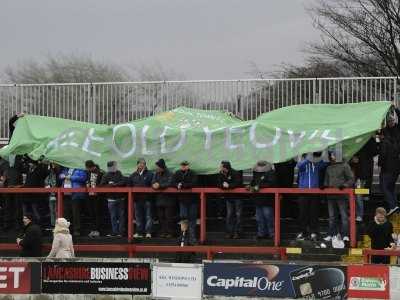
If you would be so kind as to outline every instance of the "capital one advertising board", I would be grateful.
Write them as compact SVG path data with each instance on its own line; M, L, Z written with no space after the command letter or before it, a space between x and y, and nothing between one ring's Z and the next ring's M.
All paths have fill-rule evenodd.
M148 295L151 293L151 275L149 263L120 263L98 262L44 262L42 265L42 293L70 294L125 294Z
M207 295L239 296L289 298L322 299L341 299L346 298L347 294L346 289L346 267L316 266L314 265L304 266L285 264L280 265L236 263L204 263L204 270L203 293Z
M0 294L27 294L40 293L40 264L38 263L21 262L7 261L0 261Z

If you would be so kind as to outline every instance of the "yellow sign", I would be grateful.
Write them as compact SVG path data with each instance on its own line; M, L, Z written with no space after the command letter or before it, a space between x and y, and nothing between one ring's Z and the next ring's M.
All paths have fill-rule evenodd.
M302 248L301 248L289 247L291 248L286 248L286 253L289 254L301 254L302 252Z
M369 189L361 188L356 188L354 191L356 195L369 195Z

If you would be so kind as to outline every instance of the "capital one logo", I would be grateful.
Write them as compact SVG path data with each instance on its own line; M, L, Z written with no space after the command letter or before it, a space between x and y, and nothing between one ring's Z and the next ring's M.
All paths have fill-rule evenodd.
M10 267L0 266L0 290L3 289L16 289L20 288L21 281L22 275L25 272L26 268L24 267Z

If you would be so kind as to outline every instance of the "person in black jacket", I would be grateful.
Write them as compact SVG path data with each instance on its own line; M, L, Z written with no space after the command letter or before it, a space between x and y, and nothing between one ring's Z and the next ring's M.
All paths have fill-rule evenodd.
M176 203L175 199L168 194L162 192L162 190L167 188L171 186L172 174L168 169L164 160L165 159L159 159L156 163L156 171L153 177L152 182L152 188L161 192L156 195L156 203L157 211L160 227L160 237L171 238L175 235L176 228L175 227L176 207Z
M17 244L22 248L20 255L22 257L40 257L42 252L41 253L42 245L42 234L41 230L39 226L33 223L33 216L30 214L25 214L23 217L24 230L22 236L16 240Z
M28 170L26 176L26 180L23 187L30 188L45 188L45 180L49 173L48 165L41 160L37 161L29 160L28 165ZM40 214L40 207L44 202L48 208L48 203L45 194L35 193L37 194L24 194L24 199L22 203L23 214L33 213L35 220L38 224L41 224L42 218Z
M189 231L192 238L195 239L196 237L196 225L198 208L198 202L197 195L191 194L178 194L177 198L179 202L180 216L181 219L187 219L189 222ZM195 173L191 170L188 161L183 161L180 165L180 170L176 171L172 179L172 183L171 185L182 191L186 189L190 189L197 185L197 177Z
M386 219L386 210L382 207L377 207L375 214L374 221L371 222L367 228L367 233L371 240L371 249L382 250L387 248L391 249L394 248L394 241L392 236L393 232L393 227L391 223ZM372 256L372 263L379 264L390 264L390 256Z
M113 237L115 236L120 237L124 235L126 226L125 225L126 222L125 217L126 206L125 201L125 195L117 193L110 193L106 194L111 221L112 229L112 233L107 235L109 237ZM117 162L113 161L107 162L107 173L101 178L100 186L109 187L121 187L126 185L126 180L122 174L118 169Z
M256 209L257 233L256 239L272 238L274 235L274 222L273 199L273 194L264 194L262 195L253 196L255 201ZM269 187L274 187L276 184L276 178L274 170L272 169L272 165L264 161L259 161L253 169L253 177L248 189L253 192L258 192L260 188Z
M5 231L13 229L17 226L17 230L20 230L22 225L21 221L23 216L22 211L22 194L4 194L4 204L3 208L4 212L3 221L3 230ZM8 168L4 169L3 175L4 183L4 187L12 188L23 187L23 177L22 173L23 167L23 160L22 156L18 155L10 155L8 158Z
M388 212L388 216L398 211L399 209L395 187L396 182L400 172L400 142L399 138L398 131L395 127L389 127L383 132L385 132L380 143L379 156L378 164L381 168L380 173L380 184L384 197L386 203L389 210Z
M9 119L9 141L10 141L13 135L15 129L16 123L16 121L20 118L24 116L24 113L18 113Z
M103 198L101 194L93 193L91 192L86 200L87 206L91 220L91 224L92 228L90 234L89 232L89 237L95 238L101 235L102 222L102 218L104 213L104 203ZM86 171L88 173L86 186L89 188L94 188L98 186L101 182L104 173L97 164L95 164L91 159L85 162Z
M178 245L181 247L189 246L193 246L195 245L193 242L194 238L191 236L189 228L189 220L185 219L184 219L180 221L180 223L181 231L178 240ZM177 252L176 259L175 263L193 263L195 259L195 253L191 252Z
M227 230L226 238L233 238L237 239L240 238L241 230L242 204L242 200L238 199L234 196L226 196L226 211L227 209L226 218L226 232ZM218 178L218 187L225 190L233 189L241 186L242 180L240 173L232 168L229 161L222 161L220 167L220 172Z
M135 208L136 234L134 234L134 238L143 238L144 234L146 238L152 238L153 222L152 207L151 196L148 194L135 194L134 202ZM137 162L137 168L135 172L131 174L128 180L128 185L134 187L150 187L153 177L153 173L147 169L146 163L145 159L141 158Z

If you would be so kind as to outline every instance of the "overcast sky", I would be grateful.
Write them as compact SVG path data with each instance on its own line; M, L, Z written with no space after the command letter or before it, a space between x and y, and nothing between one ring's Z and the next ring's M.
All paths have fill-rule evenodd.
M0 30L1 42L0 69L29 58L41 59L48 53L74 53L89 54L98 59L126 65L159 63L166 68L185 75L186 79L234 79L251 77L248 73L251 69L250 63L254 62L261 70L272 71L275 66L283 62L301 63L305 55L301 51L305 42L319 39L319 34L313 29L311 20L303 6L313 0L110 0L0 0Z

